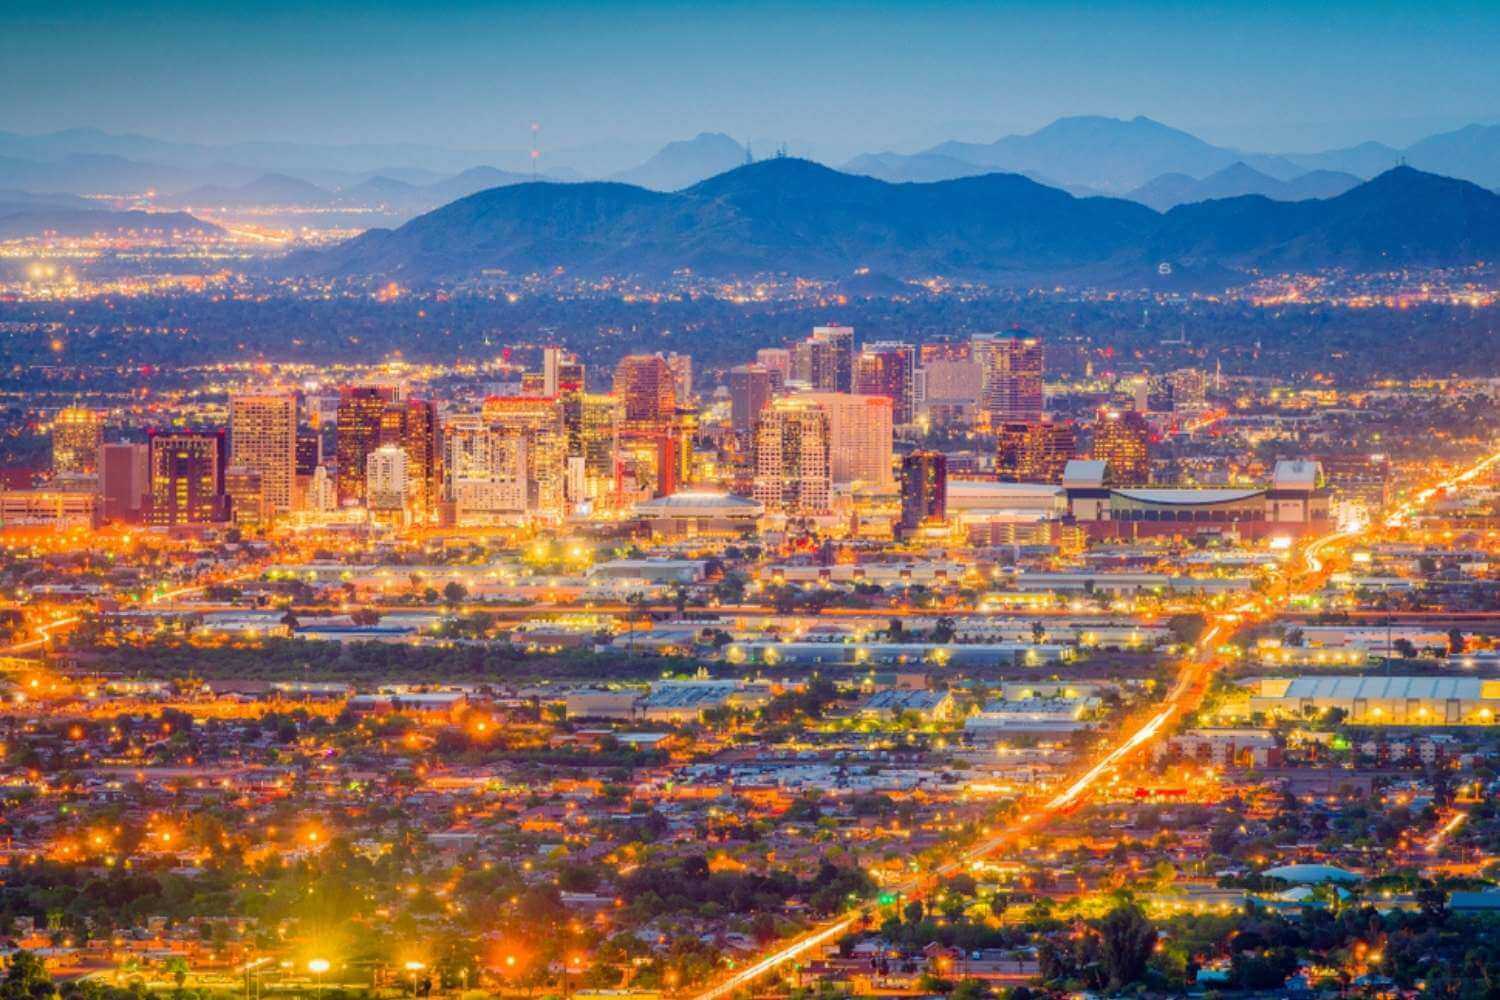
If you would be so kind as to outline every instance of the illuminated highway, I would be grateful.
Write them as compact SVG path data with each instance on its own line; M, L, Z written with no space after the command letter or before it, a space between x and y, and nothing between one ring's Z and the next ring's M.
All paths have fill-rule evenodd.
M1195 710L1205 696L1212 673L1219 663L1218 645L1247 620L1267 616L1275 609L1258 597L1210 618L1202 635L1183 661L1177 680L1156 711L1138 725L1126 725L1124 737L1059 793L1041 805L1024 813L1004 831L960 851L951 859L894 887L898 895L918 900L932 890L940 880L965 869L1037 829L1076 804L1121 762L1162 734L1176 715ZM820 925L782 945L745 968L694 995L694 1000L717 1000L757 981L763 976L826 945L859 924L872 911L868 904ZM1299 552L1305 570L1284 590L1282 600L1288 600L1294 587L1300 594L1314 591L1323 585L1329 553L1370 529L1339 531L1310 540ZM1444 481L1422 489L1390 512L1383 522L1386 527L1397 527L1440 492L1475 479L1500 461L1499 450Z

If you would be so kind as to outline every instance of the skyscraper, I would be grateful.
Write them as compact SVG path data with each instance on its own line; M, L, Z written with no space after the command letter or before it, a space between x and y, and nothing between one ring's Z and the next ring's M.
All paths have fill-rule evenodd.
M943 521L946 517L946 496L947 476L946 455L935 451L917 451L903 457L901 467L901 528L909 531L930 523Z
M731 425L734 431L747 439L752 432L758 416L773 396L772 372L760 364L734 366L729 373L729 386L731 402Z
M679 407L687 404L693 399L693 370L692 359L690 355L672 352L667 354L665 359L673 378L675 401Z
M831 478L828 413L815 402L805 397L775 400L761 412L756 425L753 495L769 512L793 515L813 515L827 513L831 508Z
M1092 459L1106 461L1106 482L1113 486L1143 485L1150 482L1150 428L1143 417L1135 411L1101 410L1093 428Z
M82 407L67 407L57 413L52 426L52 471L57 476L77 475L88 476L97 474L100 450L103 434L103 417L97 411Z
M244 467L259 474L266 517L272 517L292 510L295 481L297 417L296 397L290 394L235 395L230 402L230 443L231 461L237 467Z
M150 441L151 500L148 520L151 525L167 527L208 524L223 521L227 515L224 475L227 461L227 443L223 431L202 433L151 433Z
M853 327L813 327L813 343L827 343L829 350L824 363L832 367L827 373L814 369L813 388L823 388L839 393L850 393L853 389ZM815 357L823 357L821 351Z
M366 474L366 494L368 507L373 512L392 516L399 521L403 521L408 511L411 489L408 478L409 464L406 450L399 444L382 444L367 457Z
M912 345L894 342L878 342L864 346L855 361L854 393L883 396L892 400L892 419L897 426L911 423L914 415L915 363L916 352Z
M981 405L992 426L1004 421L1037 419L1044 411L1044 349L1038 338L1019 331L1005 334L976 336L972 341L972 351L982 370L982 388Z
M792 352L785 348L762 348L757 351L756 358L756 363L766 368L771 375L773 387L777 390L781 390L792 377Z
M842 393L806 393L791 398L810 402L822 408L828 416L832 482L842 484L858 482L868 486L887 487L892 485L893 428L891 400L885 397Z
M622 419L627 422L652 424L668 422L672 419L677 405L675 377L666 359L658 355L632 355L622 358L616 368L613 386L615 395L620 401Z
M338 407L335 450L338 467L338 492L341 503L362 502L366 495L366 464L370 453L380 446L382 424L387 404L395 400L395 390L386 386L365 385L341 387Z
M995 428L996 446L996 477L1002 482L1060 483L1066 463L1077 455L1077 431L1073 423L1045 419L1003 422Z
M438 517L441 483L439 430L436 404L428 400L410 398L403 404L404 412L401 446L406 454L408 487L412 522L416 524L436 524Z
M561 405L558 399L539 397L489 397L483 404L482 415L486 425L497 435L491 442L507 456L519 456L524 469L525 492L523 509L528 515L545 520L560 520L566 513L565 481L567 448Z
M150 446L139 444L104 444L100 451L100 490L102 498L102 513L106 520L124 523L138 523L143 520L150 493Z

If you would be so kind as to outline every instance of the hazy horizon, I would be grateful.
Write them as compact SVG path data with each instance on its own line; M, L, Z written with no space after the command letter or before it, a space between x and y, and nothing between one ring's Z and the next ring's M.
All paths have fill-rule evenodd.
M1220 5L1213 17L1187 4L837 3L808 8L774 3L595 2L464 4L437 11L406 2L321 4L311 11L283 2L225 11L168 0L134 6L90 0L63 9L21 0L0 13L0 80L15 99L0 111L0 129L31 134L80 127L208 144L260 141L343 145L407 143L488 152L525 150L531 143L530 123L540 122L543 156L590 156L606 170L703 131L724 132L767 153L775 142L829 162L880 149L910 152L949 138L986 142L1070 115L1144 116L1245 151L1304 152L1373 140L1399 145L1471 122L1493 121L1500 110L1500 83L1488 56L1500 43L1500 9L1493 5L1338 4L1314 10L1304 4Z

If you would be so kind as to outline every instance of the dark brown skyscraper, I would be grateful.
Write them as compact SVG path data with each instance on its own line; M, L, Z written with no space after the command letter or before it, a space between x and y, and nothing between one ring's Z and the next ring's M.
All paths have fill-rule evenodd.
M773 373L760 364L738 365L731 369L729 379L731 406L731 424L735 432L748 439L754 430L756 419L773 396Z
M346 386L341 388L337 416L336 444L338 497L341 503L364 501L366 490L366 466L369 456L381 443L382 427L387 405L394 400L394 389L382 386Z
M225 520L228 514L225 490L225 472L227 457L227 441L224 431L198 433L151 433L150 441L151 501L148 521L155 526L205 525Z
M901 525L904 530L914 530L925 524L943 521L946 517L946 490L947 478L946 455L935 451L917 451L903 457L901 465L901 498L902 504Z
M614 394L620 402L622 419L627 422L656 424L670 422L676 410L676 396L674 375L666 359L658 355L631 355L623 358L617 366L614 378Z

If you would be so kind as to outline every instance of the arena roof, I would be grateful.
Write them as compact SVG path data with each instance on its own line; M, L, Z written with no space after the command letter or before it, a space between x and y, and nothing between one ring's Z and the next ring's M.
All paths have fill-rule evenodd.
M1168 506L1198 506L1228 503L1251 499L1263 495L1264 491L1257 489L1231 488L1207 488L1203 489L1162 488L1158 489L1115 489L1113 494L1138 502Z

